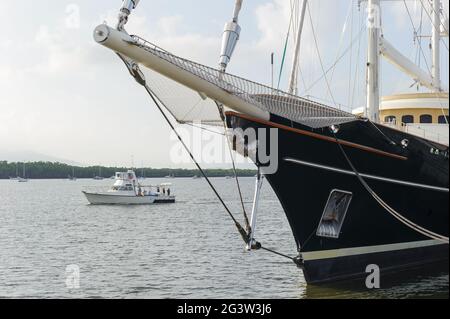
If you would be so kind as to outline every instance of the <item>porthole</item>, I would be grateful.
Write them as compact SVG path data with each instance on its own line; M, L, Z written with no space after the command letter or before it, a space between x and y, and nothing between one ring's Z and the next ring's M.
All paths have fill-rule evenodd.
M415 123L414 122L414 116L410 115L406 115L402 116L402 123L407 124Z
M431 124L432 122L432 115L426 114L424 114L420 116L420 123L425 124Z

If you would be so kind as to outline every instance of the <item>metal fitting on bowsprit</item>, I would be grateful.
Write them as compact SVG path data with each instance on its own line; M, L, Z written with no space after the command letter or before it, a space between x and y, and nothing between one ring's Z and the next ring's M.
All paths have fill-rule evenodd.
M120 31L124 30L125 25L128 21L128 17L131 13L137 6L140 0L124 0L118 17L117 30L121 30Z

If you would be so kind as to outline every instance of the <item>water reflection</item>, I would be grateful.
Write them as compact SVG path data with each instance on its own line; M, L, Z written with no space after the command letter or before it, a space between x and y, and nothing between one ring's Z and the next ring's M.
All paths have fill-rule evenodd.
M385 274L381 274L381 288L369 290L365 285L365 278L356 280L324 285L308 285L306 289L302 289L302 294L299 298L320 299L386 299L437 298L449 299L449 266L448 261L443 263L428 265L419 269Z

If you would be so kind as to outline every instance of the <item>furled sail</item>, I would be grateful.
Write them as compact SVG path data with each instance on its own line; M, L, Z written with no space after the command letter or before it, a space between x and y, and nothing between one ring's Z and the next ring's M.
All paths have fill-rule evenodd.
M356 120L355 115L325 105L289 94L282 91L229 74L221 72L216 69L187 60L172 54L137 36L131 36L113 29L105 25L101 25L93 32L96 41L132 59L138 63L152 70L148 83L160 100L165 103L170 112L181 122L196 120L208 120L212 123L217 122L219 115L214 101L224 105L229 108L258 118L269 119L271 113L308 126L314 128L326 127L335 124L340 124ZM172 80L177 84L167 82L163 83L162 78L157 80L154 73L160 74ZM185 87L172 91L168 89L180 84ZM187 92L191 91L191 99L187 99ZM203 100L204 96L210 99ZM168 87L164 88L165 83Z
M146 68L143 71L146 78L147 84L151 89L154 94L162 103L165 107L178 122L183 124L188 123L198 122L204 125L210 125L214 126L218 125L222 125L222 122L217 105L214 101L202 94L194 91L150 69Z

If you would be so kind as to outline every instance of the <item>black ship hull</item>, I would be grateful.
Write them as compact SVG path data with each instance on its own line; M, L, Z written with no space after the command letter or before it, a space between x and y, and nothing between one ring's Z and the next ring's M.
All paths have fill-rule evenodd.
M277 171L264 174L277 196L287 217L299 250L299 262L309 283L317 283L366 276L366 266L374 264L384 271L415 267L428 263L448 261L448 244L424 235L401 222L380 205L373 196L377 196L409 221L437 234L448 237L449 219L448 176L448 147L430 142L394 129L360 120L340 125L333 133L329 128L313 129L273 115L270 121L263 121L229 111L227 115L227 126L234 129L255 129L257 138L262 134L275 134L270 129L277 128ZM328 216L326 212L334 197L339 198L340 216ZM264 173L265 165L255 156L254 160ZM376 195L363 186L362 178ZM245 155L253 150L244 149ZM246 144L247 140L234 142ZM327 225L334 225L330 232ZM347 200L347 207L341 204Z

